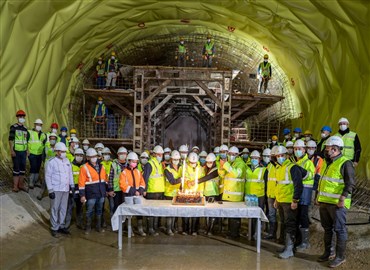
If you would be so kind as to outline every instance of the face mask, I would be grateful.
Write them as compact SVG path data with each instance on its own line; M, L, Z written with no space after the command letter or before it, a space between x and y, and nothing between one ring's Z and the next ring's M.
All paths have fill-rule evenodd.
M25 123L25 118L18 118L18 122L22 124Z
M277 161L279 164L283 164L286 159L285 157L279 157L278 156Z
M344 131L348 128L347 125L340 125L339 127L341 131Z
M253 167L254 167L258 166L259 162L257 159L251 159L251 163Z
M79 148L79 145L77 144L75 144L73 148L75 149Z
M102 150L98 150L97 152L101 157L102 153Z
M243 159L246 159L244 160L248 159L249 155L248 154L244 154L243 157Z
M61 134L64 138L67 134L67 133L63 131L62 133L61 131Z
M315 150L314 150L308 149L310 150L307 150L308 155L312 156L313 155L314 155Z
M71 134L70 137L76 137L76 134Z
M236 158L236 156L229 156L229 160L230 162L234 162Z
M110 155L104 155L104 159L105 161L109 161L110 159Z
M307 142L311 140L311 137L305 137L305 141Z
M187 154L182 153L181 156L182 159L186 159L187 158Z
M95 158L91 158L90 161L92 163L96 163L97 161L97 157L93 157Z
M197 163L190 163L190 165L193 169L194 168L197 166Z
M99 106L100 105L103 104L103 101L98 101Z
M164 157L166 161L170 160L170 155L166 154L165 156L164 154Z
M102 61L98 61L98 64L102 64Z
M220 156L221 159L226 159L227 158L227 154L225 153L221 153Z
M156 158L159 163L163 162L162 161L162 157L158 157L158 155Z
M42 129L42 127L40 126L35 126L35 130L37 131L41 131Z
M83 161L83 157L81 156L76 156L75 158L76 162L80 163L81 162Z
M55 133L56 134L57 133L57 129L52 129L51 133Z
M118 156L119 160L124 161L126 159L127 155L123 154L119 155Z
M293 154L293 150L294 152L293 148L287 148L287 150L289 154Z
M113 56L110 58L113 60L115 60L115 57Z
M180 44L184 44L184 41L180 41Z
M285 135L285 137L284 135L285 139L289 139L290 137L290 135Z
M272 143L275 144L276 144L277 141L273 140Z
M328 135L325 133L321 133L321 138L323 138L323 139L327 137Z
M268 157L263 157L263 160L266 164L270 162L270 158Z
M267 63L269 61L265 59L264 62Z
M62 158L66 158L66 152L62 152L60 156Z
M137 163L132 162L129 164L132 169L136 168L137 167Z
M206 165L208 168L212 168L213 164L213 162L209 162L211 163L207 162Z
M178 165L180 161L178 160L174 160L172 161L173 165L177 166Z
M56 140L50 140L50 144L53 145L57 144L56 143Z
M208 44L211 40L209 39L207 39Z
M83 145L83 148L86 152L89 147L88 145L87 145Z
M300 137L299 136L299 133L295 133L294 136L296 138Z
M303 156L303 151L301 150L298 150L294 151L295 156L298 158L299 158Z
M206 160L205 158L200 158L200 162L203 166L205 164Z
M148 160L144 158L140 160L142 162L140 163L144 165L148 163Z

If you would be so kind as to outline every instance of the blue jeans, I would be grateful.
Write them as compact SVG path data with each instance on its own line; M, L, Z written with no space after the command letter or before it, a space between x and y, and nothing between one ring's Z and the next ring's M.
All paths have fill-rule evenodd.
M270 223L276 223L276 210L273 205L274 205L275 198L268 198L268 210L269 208L268 215L268 219Z
M96 215L97 216L101 216L102 214L103 205L104 201L105 198L103 198L105 197L89 199L88 198L87 203L86 217L88 218L92 218L94 211Z

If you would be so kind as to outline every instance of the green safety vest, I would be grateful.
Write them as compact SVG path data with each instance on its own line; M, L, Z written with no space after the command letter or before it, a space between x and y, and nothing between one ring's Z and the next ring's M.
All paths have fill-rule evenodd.
M315 166L311 160L309 159L307 154L305 154L301 159L296 162L297 165L305 169L307 172L306 178L302 180L303 186L306 188L313 188L314 183L315 167Z
M276 186L276 168L273 164L269 163L267 167L268 173L267 190L267 197L270 198L275 198Z
M270 62L267 62L266 66L265 64L264 66L264 62L262 63L260 63L260 74L263 76L269 76L270 74L270 66L271 66Z
M246 175L245 192L246 195L256 195L257 197L261 197L265 195L265 185L264 178L263 178L266 168L264 167L258 167L254 170L248 167L246 171Z
M294 165L288 158L282 165L276 168L276 180L277 182L276 189L275 193L276 199L279 203L291 203L293 200L294 187L291 175L290 170Z
M183 54L187 53L186 52L186 48L185 45L179 44L178 49L178 53Z
M218 176L205 182L204 183L204 196L217 196L221 193L219 191L220 177ZM209 174L213 173L213 172L218 170L217 167L217 166L213 167L208 173Z
M186 167L185 174L185 178L189 181L195 181L196 179L196 170L198 167L198 179L204 176L204 171L202 167L198 164L197 163L197 167L194 168L189 165L189 162ZM204 187L204 183L202 183L198 184L198 186L197 190L195 190L195 185L191 187L187 186L187 182L185 182L185 186L184 188L191 191L197 191L201 192L203 195Z
M226 173L223 179L224 183L223 191L222 200L236 202L241 202L244 200L245 178L245 164L243 160L237 158L232 164L231 166L229 162L224 163L223 169L227 172ZM220 175L220 170L219 173Z
M147 192L150 193L160 193L165 191L165 179L163 171L163 167L158 161L156 158L152 158L148 161L152 168L152 171L149 177L148 182Z
M115 159L112 163L111 165L113 169L114 173L113 182L113 190L117 192L117 191L121 191L119 183L120 181L121 168L117 159Z
M79 165L74 165L76 164L70 163L72 164L72 168L73 176L74 184L78 184L80 172L80 166L84 165L83 164Z
M349 160L349 159L343 156L334 161L333 163L329 164L329 166L325 163L323 167L324 172L320 180L318 190L318 201L320 202L332 204L337 204L345 186L343 177L340 171L342 166L345 162ZM351 204L351 194L349 194L344 202L345 208L349 209Z
M205 43L204 47L205 49L205 53L209 55L212 55L213 54L213 50L212 50L214 46L214 42L212 41L209 43Z
M335 136L338 136L342 138L344 145L342 153L342 155L350 160L353 160L355 154L354 143L356 135L356 133L351 131L350 132L343 135L343 136L339 133L335 134Z
M97 75L100 76L104 76L105 74L105 65L103 64L99 65L99 63L96 67Z
M54 147L51 147L50 142L46 142L44 152L45 150L45 157L46 161L47 161L56 156L56 154L54 150Z
M111 171L112 162L111 160L107 161L104 161L104 160L100 163L103 165L107 175L107 179L109 179L110 169Z
M42 132L40 138L39 137L39 132L33 130L29 130L30 138L28 142L28 149L30 153L31 154L36 155L40 155L43 153L44 149L44 145L43 143L46 139L46 134Z
M14 148L15 151L26 151L27 149L27 131L17 130L15 130Z
M67 159L72 163L74 159L74 154L71 153L69 148L68 147L66 154Z
M173 185L166 179L165 184L165 188L164 195L168 197L172 197L176 196L177 192L181 185L181 183L174 185ZM172 174L175 179L181 177L182 173L182 167L180 166L178 170L179 171L177 171L169 166L165 168Z
M103 103L101 108L102 114L101 116L97 116L98 109L100 105L101 104L97 104L95 107L94 114L94 118L97 117L104 117L106 112L106 107L104 103Z

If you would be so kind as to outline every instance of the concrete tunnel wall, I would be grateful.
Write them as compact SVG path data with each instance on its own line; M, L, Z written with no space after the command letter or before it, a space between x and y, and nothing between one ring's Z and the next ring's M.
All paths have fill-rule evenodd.
M370 148L366 141L370 134L369 47L367 41L369 30L369 1L363 1L230 1L97 1L19 1L2 1L0 5L1 9L1 49L0 78L1 86L0 151L1 159L9 159L7 140L9 126L15 121L14 112L19 109L25 109L28 115L27 123L29 127L35 118L42 118L46 124L45 129L53 120L66 125L69 112L69 106L79 73L77 66L81 63L86 63L107 50L107 45L116 43L129 44L138 40L150 41L152 37L158 34L189 32L217 33L224 36L235 35L242 39L254 39L273 56L289 78L293 78L296 84L291 89L295 106L304 114L299 123L303 129L310 128L315 134L319 134L320 127L329 123L335 131L337 120L344 115L350 120L350 127L358 133L363 145L363 153L358 172L370 179ZM228 26L236 27L234 32L228 31ZM188 19L190 23L184 23L181 19ZM137 26L144 21L145 27Z

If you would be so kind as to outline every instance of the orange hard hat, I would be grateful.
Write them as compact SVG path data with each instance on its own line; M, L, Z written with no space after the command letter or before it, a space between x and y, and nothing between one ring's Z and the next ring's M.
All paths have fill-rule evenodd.
M18 110L16 113L16 117L21 116L26 116L26 113L22 110Z

